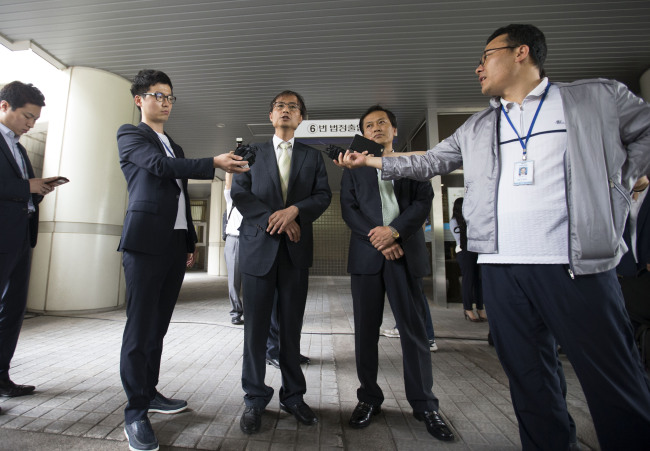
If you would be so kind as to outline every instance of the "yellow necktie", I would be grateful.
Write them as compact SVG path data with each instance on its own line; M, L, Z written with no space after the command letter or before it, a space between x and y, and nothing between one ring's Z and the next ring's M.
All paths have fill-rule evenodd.
M283 142L279 145L282 150L282 152L278 160L278 165L280 178L281 182L281 186L283 201L286 202L289 179L290 172L291 160L289 153L289 149L291 148L291 144L287 142Z

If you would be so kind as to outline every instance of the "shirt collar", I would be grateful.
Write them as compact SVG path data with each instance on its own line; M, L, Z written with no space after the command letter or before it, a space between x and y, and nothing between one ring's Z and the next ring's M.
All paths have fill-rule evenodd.
M548 77L544 77L540 83L524 98L524 101L528 100L539 99L543 94L548 84L549 84ZM512 108L515 102L507 101L500 97L500 101L504 108L508 111Z
M274 150L277 150L280 144L286 141L284 141L276 135L275 136L274 134L273 139ZM295 137L285 142L287 142L291 144L291 149L293 149L295 141Z
M20 137L16 136L16 134L4 124L0 123L0 130L4 136L6 141L9 143L13 143L14 145L18 143Z

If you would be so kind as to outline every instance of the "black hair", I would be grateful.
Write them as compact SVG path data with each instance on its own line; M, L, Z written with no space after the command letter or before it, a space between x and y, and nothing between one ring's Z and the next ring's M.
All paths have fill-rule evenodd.
M14 81L5 85L0 91L0 101L4 100L11 106L12 110L23 107L26 104L32 104L41 107L45 106L45 98L41 91L32 84L26 84L19 81Z
M385 112L393 128L397 128L397 120L395 114L391 111L377 104L372 106L366 110L359 120L359 128L363 135L363 120L370 114L377 111L381 111Z
M138 72L138 73L133 79L130 91L133 96L140 95L146 92L153 85L160 83L169 85L170 89L174 90L170 79L164 72L157 70L146 69Z
M513 46L526 45L529 47L529 55L536 67L538 67L541 77L545 76L544 64L547 56L547 45L543 32L533 25L529 24L512 24L498 29L487 39L486 44L490 42L497 37L506 33L506 40L508 44Z
M454 202L452 209L452 218L455 218L458 223L465 222L462 213L462 207L464 198L462 197L458 197Z
M274 104L279 97L288 96L292 95L296 97L298 101L300 112L303 118L306 118L307 112L304 100L302 96L296 92L290 90L286 90L276 95L270 103L270 107L269 112L272 112L274 108Z
M467 248L467 225L462 213L463 197L455 199L452 209L452 218L455 219L458 225L452 232L459 233L460 237L460 246L463 251Z

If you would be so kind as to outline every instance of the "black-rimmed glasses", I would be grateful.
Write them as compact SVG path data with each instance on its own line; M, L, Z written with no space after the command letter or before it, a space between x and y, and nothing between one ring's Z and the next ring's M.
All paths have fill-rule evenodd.
M484 50L478 64L479 66L484 65L487 58L493 52L504 49L511 49L519 47L520 46L505 46L503 47L492 48L490 49Z
M149 95L154 96L156 101L160 103L162 103L165 98L170 104L174 104L176 100L176 97L172 95L166 95L160 92L155 92L157 93L145 93L141 94L141 96L145 96Z
M296 103L291 102L291 103L278 102L274 102L273 105L274 109L278 110L282 110L286 108L288 108L291 112L295 112L300 110L300 106Z

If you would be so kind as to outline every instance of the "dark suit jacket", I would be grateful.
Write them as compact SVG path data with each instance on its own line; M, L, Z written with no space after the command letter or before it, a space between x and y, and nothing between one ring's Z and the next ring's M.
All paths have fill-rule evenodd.
M642 204L638 214L636 228L636 247L638 263L635 262L631 247L631 239L629 227L629 217L626 223L623 235L625 242L628 247L628 252L624 254L617 268L617 273L626 276L636 276L641 270L645 269L647 264L650 263L650 191L646 196Z
M344 170L341 183L341 205L343 219L351 230L348 264L348 271L352 274L375 274L381 271L385 257L369 241L368 234L372 228L383 225L382 212L377 173L375 168L364 167L352 170ZM401 213L390 225L400 233L399 243L404 251L406 260L410 273L416 277L422 277L430 273L430 264L422 227L430 210L433 193L430 183L406 179L399 179L394 181L394 191Z
M190 211L190 203L187 191L187 179L212 179L214 175L213 158L185 159L182 149L169 138L176 158L169 158L157 134L146 123L140 123L137 127L127 123L120 127L117 133L118 147L121 167L127 182L129 198L121 239L118 251L129 250L157 255L162 254L173 233L178 209L178 202L181 191L175 179L182 179L186 205L186 215L188 227L188 252L193 252L197 240Z
M30 193L28 180L23 179L19 166L3 136L0 136L0 253L9 253L19 251L25 232L29 226L31 248L36 245L38 230L38 204L44 197ZM30 161L23 146L18 144L19 149L25 161L29 179L35 177ZM36 209L35 213L30 220L28 214L28 203L30 196Z
M262 276L268 273L274 263L281 239L280 235L267 233L268 219L273 212L294 205L300 210L296 222L300 225L301 235L298 244L286 239L289 254L293 264L300 268L309 268L313 263L313 237L312 224L329 206L332 196L323 159L319 151L295 140L293 149L286 204L282 200L280 180L275 152L272 141L257 145L259 149L254 164L249 172L235 175L231 192L234 204L243 216L239 237L240 251L240 271L256 276Z

